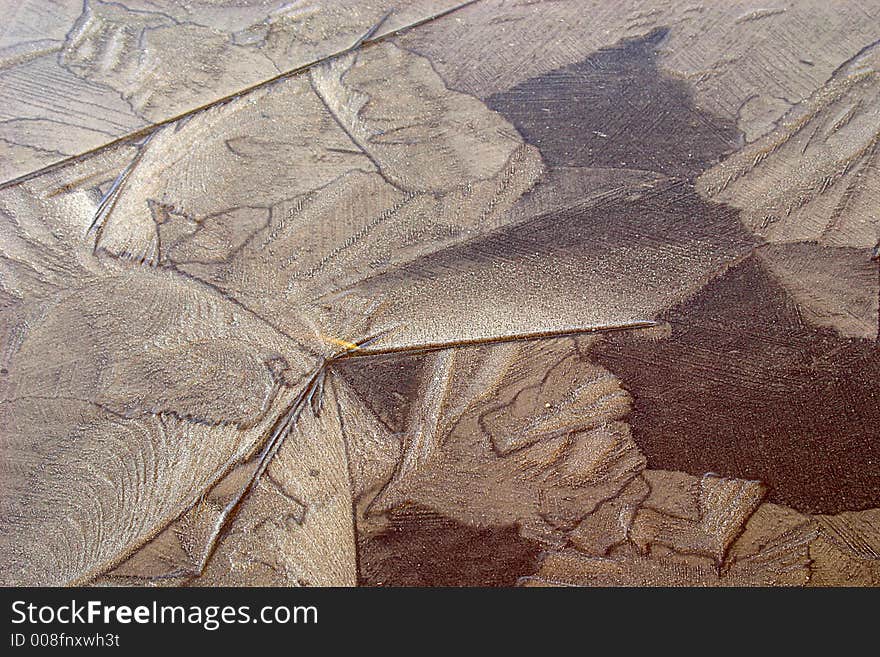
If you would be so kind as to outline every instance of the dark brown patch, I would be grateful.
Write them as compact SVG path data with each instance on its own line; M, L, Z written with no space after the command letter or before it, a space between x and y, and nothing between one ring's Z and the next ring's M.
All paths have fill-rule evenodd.
M360 585L375 586L513 586L519 578L536 572L540 547L520 536L516 528L511 526L482 529L472 528L425 509L410 507L394 512L390 526L383 533L370 537L358 536L360 572Z
M880 401L877 384L880 379L880 355L873 341L840 337L830 330L811 327L802 320L792 299L753 256L718 279L689 301L665 314L673 329L672 338L649 346L613 339L595 349L597 360L620 376L636 400L631 419L635 438L653 468L759 479L772 487L770 499L810 513L834 513L880 506Z
M371 411L393 432L405 432L412 405L419 403L421 396L420 387L425 359L423 354L403 354L377 355L365 358L343 359L333 365L335 371L347 381Z
M742 145L742 137L733 122L712 115L695 107L689 84L659 71L655 53L669 30L659 28L642 38L624 41L613 47L601 50L582 61L525 81L506 91L491 96L487 101L488 106L506 116L529 142L539 148L546 161L552 166L596 166L652 170L675 176L691 178Z

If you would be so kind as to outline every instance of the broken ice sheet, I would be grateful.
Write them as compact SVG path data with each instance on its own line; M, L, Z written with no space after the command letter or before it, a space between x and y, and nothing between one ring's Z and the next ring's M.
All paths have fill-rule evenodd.
M746 4L700 12L607 10L590 17L608 28L596 42L582 39L565 3L516 21L534 8L485 0L403 36L381 40L194 112L200 91L177 83L159 49L133 60L127 48L107 71L91 56L112 41L168 39L181 19L149 8L127 23L128 5L89 3L64 48L65 80L116 99L114 107L93 112L112 134L137 132L113 108L128 103L154 121L176 88L185 117L0 190L2 451L10 475L0 483L4 583L243 584L313 585L382 582L632 584L821 584L874 582L877 558L873 532L875 433L877 273L870 236L874 66L867 36L848 10L836 10L823 30L795 30L779 51L745 47L749 35L805 21L803 9L767 13ZM180 30L203 38L221 82L239 84L258 57L281 61L287 44L320 48L320 21L298 4L262 22L195 3ZM75 147L76 129L53 144L52 122L15 111L6 136L39 138L38 166ZM757 60L804 56L790 77L751 75ZM809 172L807 189L781 185L768 195L754 174L758 169L783 182L794 169ZM735 34L743 58L719 59L716 29ZM781 114L788 108L817 134L804 145ZM55 70L37 46L14 61ZM780 215L777 191L805 202ZM295 26L301 41L285 41L283 25ZM488 21L487 6L515 20ZM467 54L481 53L480 80ZM243 50L249 55L230 61L221 52ZM0 143L17 160L17 144Z

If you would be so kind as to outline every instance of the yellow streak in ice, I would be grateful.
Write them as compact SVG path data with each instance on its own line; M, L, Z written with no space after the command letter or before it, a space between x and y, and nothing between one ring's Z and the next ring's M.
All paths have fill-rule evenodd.
M340 339L330 336L319 334L320 338L326 341L343 347L350 351L357 350L359 349L359 346L355 343Z

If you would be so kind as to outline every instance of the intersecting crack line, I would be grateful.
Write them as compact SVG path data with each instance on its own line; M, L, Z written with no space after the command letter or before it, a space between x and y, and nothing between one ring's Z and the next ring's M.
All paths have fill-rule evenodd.
M320 413L325 382L328 368L336 361L352 355L372 355L377 352L362 352L362 346L367 345L381 336L374 336L358 343L336 355L321 361L311 374L306 384L293 401L274 423L257 458L257 467L239 493L225 505L215 524L214 529L199 564L196 576L203 574L207 566L223 539L229 532L231 525L244 503L251 494L275 457L304 411L310 408L316 415ZM656 325L656 322L638 322L630 324L591 330L596 331L638 329ZM573 334L569 332L544 335L540 337L550 338ZM483 341L485 343L510 341L511 339L500 338ZM513 338L522 340L535 338ZM420 351L421 347L410 350Z
M275 83L308 71L314 67L326 62L359 50L366 46L382 42L410 30L429 23L477 3L482 0L469 0L428 16L386 33L376 34L391 13L386 14L350 46L237 91L172 117L150 124L95 147L24 174L0 183L1 190L35 178L73 163L79 162L91 156L108 150L115 146L149 136L161 128L211 108L216 107L245 96L253 92L270 86Z
M330 368L335 362L352 357L365 357L386 353L382 351L365 351L368 346L382 335L377 335L366 339L337 354L322 360L312 371L303 388L275 421L265 437L258 442L257 467L237 495L225 505L215 523L211 535L199 561L194 568L148 579L159 580L189 575L189 581L203 574L223 539L229 534L231 524L283 445L302 413L309 409L316 414L320 414L325 383ZM656 322L646 321L617 326L599 327L584 331L547 333L539 336L493 337L469 343L492 344L516 340L529 341L539 339L549 339L587 333L633 330L656 326ZM131 550L96 569L86 576L73 581L69 585L86 584L111 571L191 509L190 507L160 526L148 537ZM231 461L206 490L205 495L237 467L247 464L251 459ZM432 349L454 348L462 345L458 343L436 344ZM393 350L419 353L427 350L422 346Z

